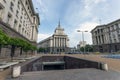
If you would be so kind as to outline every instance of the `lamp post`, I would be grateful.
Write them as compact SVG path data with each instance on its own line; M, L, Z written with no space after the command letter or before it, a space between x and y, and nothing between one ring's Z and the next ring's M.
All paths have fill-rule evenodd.
M77 30L77 32L82 32L82 39L84 48L84 52L83 52L85 55L85 49L84 38L84 32L89 32L87 31L83 31Z

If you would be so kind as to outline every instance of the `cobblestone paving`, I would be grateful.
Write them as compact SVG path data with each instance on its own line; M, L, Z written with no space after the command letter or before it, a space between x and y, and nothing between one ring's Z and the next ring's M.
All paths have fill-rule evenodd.
M32 72L26 72L22 74L19 78L13 79L5 79L8 80L120 80L120 74L119 72L111 71L112 70L106 71L94 69L90 68L92 69L78 69L64 70L50 71L46 71Z

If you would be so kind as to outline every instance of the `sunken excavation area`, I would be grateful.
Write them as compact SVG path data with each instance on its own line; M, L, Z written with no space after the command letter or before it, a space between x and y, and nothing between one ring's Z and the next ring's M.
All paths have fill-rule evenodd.
M77 58L68 56L43 56L41 57L40 57L36 59L31 60L22 65L21 68L22 72L28 72L35 71L39 71L54 70L59 70L70 69L74 69L87 68L91 68L102 69L102 63L94 61L89 61L91 60Z

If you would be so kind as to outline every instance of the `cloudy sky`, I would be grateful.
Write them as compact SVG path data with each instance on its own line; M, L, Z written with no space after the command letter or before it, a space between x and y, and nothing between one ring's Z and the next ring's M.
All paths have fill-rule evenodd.
M65 29L65 33L67 34L70 40L69 43L71 47L76 46L82 39L81 33L78 33L77 31L78 29L82 31L87 30L90 32L84 33L85 41L87 41L88 44L92 44L91 34L90 31L97 25L102 24L106 24L115 20L119 19L120 17L120 0L33 0L34 6L35 6L35 10L39 13L40 17L40 21L41 25L39 27L38 42L50 36L54 33L54 31L58 24L59 18L61 22L61 26Z

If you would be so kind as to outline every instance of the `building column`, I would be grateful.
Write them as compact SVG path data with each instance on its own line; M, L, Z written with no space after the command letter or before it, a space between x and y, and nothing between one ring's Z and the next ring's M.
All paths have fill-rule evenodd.
M58 38L58 47L60 47L60 38Z
M61 46L61 38L59 38L60 48Z
M65 38L63 38L63 47L65 47Z
M56 39L56 47L58 47L58 36Z
M65 48L67 46L66 43L66 37L65 40Z
M62 38L62 48L64 45L64 38Z
M55 48L56 46L56 36L55 38Z

